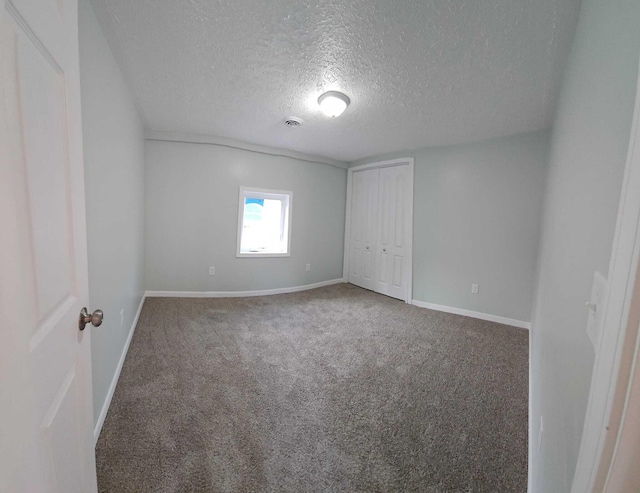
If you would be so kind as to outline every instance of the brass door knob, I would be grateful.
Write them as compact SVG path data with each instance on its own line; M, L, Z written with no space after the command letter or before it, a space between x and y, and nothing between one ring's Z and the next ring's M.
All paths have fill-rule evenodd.
M80 313L79 318L78 326L81 331L85 328L86 324L90 323L94 326L97 327L101 325L103 320L103 311L98 309L91 314L89 314L86 307L83 307Z

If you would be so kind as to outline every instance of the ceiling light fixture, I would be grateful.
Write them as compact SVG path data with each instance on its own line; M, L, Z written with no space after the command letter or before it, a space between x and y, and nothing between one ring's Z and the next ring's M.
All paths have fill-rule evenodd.
M338 117L345 111L350 102L349 97L342 93L335 91L330 91L321 95L318 99L318 103L326 116L333 117Z

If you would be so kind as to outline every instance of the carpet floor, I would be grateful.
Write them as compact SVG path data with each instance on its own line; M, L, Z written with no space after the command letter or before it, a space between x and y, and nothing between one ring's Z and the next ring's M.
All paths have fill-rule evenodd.
M145 303L96 450L99 492L526 492L527 475L528 331L490 322L418 308L346 283L298 293L263 297L206 299L148 298Z

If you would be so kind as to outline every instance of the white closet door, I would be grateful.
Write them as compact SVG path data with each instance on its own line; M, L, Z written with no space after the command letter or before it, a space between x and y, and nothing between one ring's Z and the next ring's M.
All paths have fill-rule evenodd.
M378 233L378 223L377 219L378 207L379 169L373 169L364 171L354 172L352 177L351 230L349 273L349 282L367 289L374 289L375 279L375 262L376 240Z
M404 165L383 168L379 169L379 203L378 212L379 222L376 255L376 270L374 290L378 292L396 298L406 300L409 275L408 269L409 265L407 257L410 251L408 247L411 226L409 212L411 196L409 173L409 166Z

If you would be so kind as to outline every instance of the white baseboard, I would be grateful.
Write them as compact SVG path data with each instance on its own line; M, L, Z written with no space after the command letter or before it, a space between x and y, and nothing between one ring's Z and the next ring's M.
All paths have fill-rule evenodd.
M252 297L279 294L293 293L346 282L344 279L340 278L301 286L288 287L263 290L243 291L210 291L206 292L200 291L147 291L145 294L146 297L173 297L196 298L214 298L237 297Z
M530 322L527 322L495 315L458 308L435 304L416 300L412 300L411 304L420 307L438 311L460 315L512 326L529 330L531 325Z
M121 371L134 333L140 314L146 298L146 294L143 294L138 309L134 318L125 344L119 361L102 408L94 429L94 446L97 442L101 431L110 405L114 394Z

